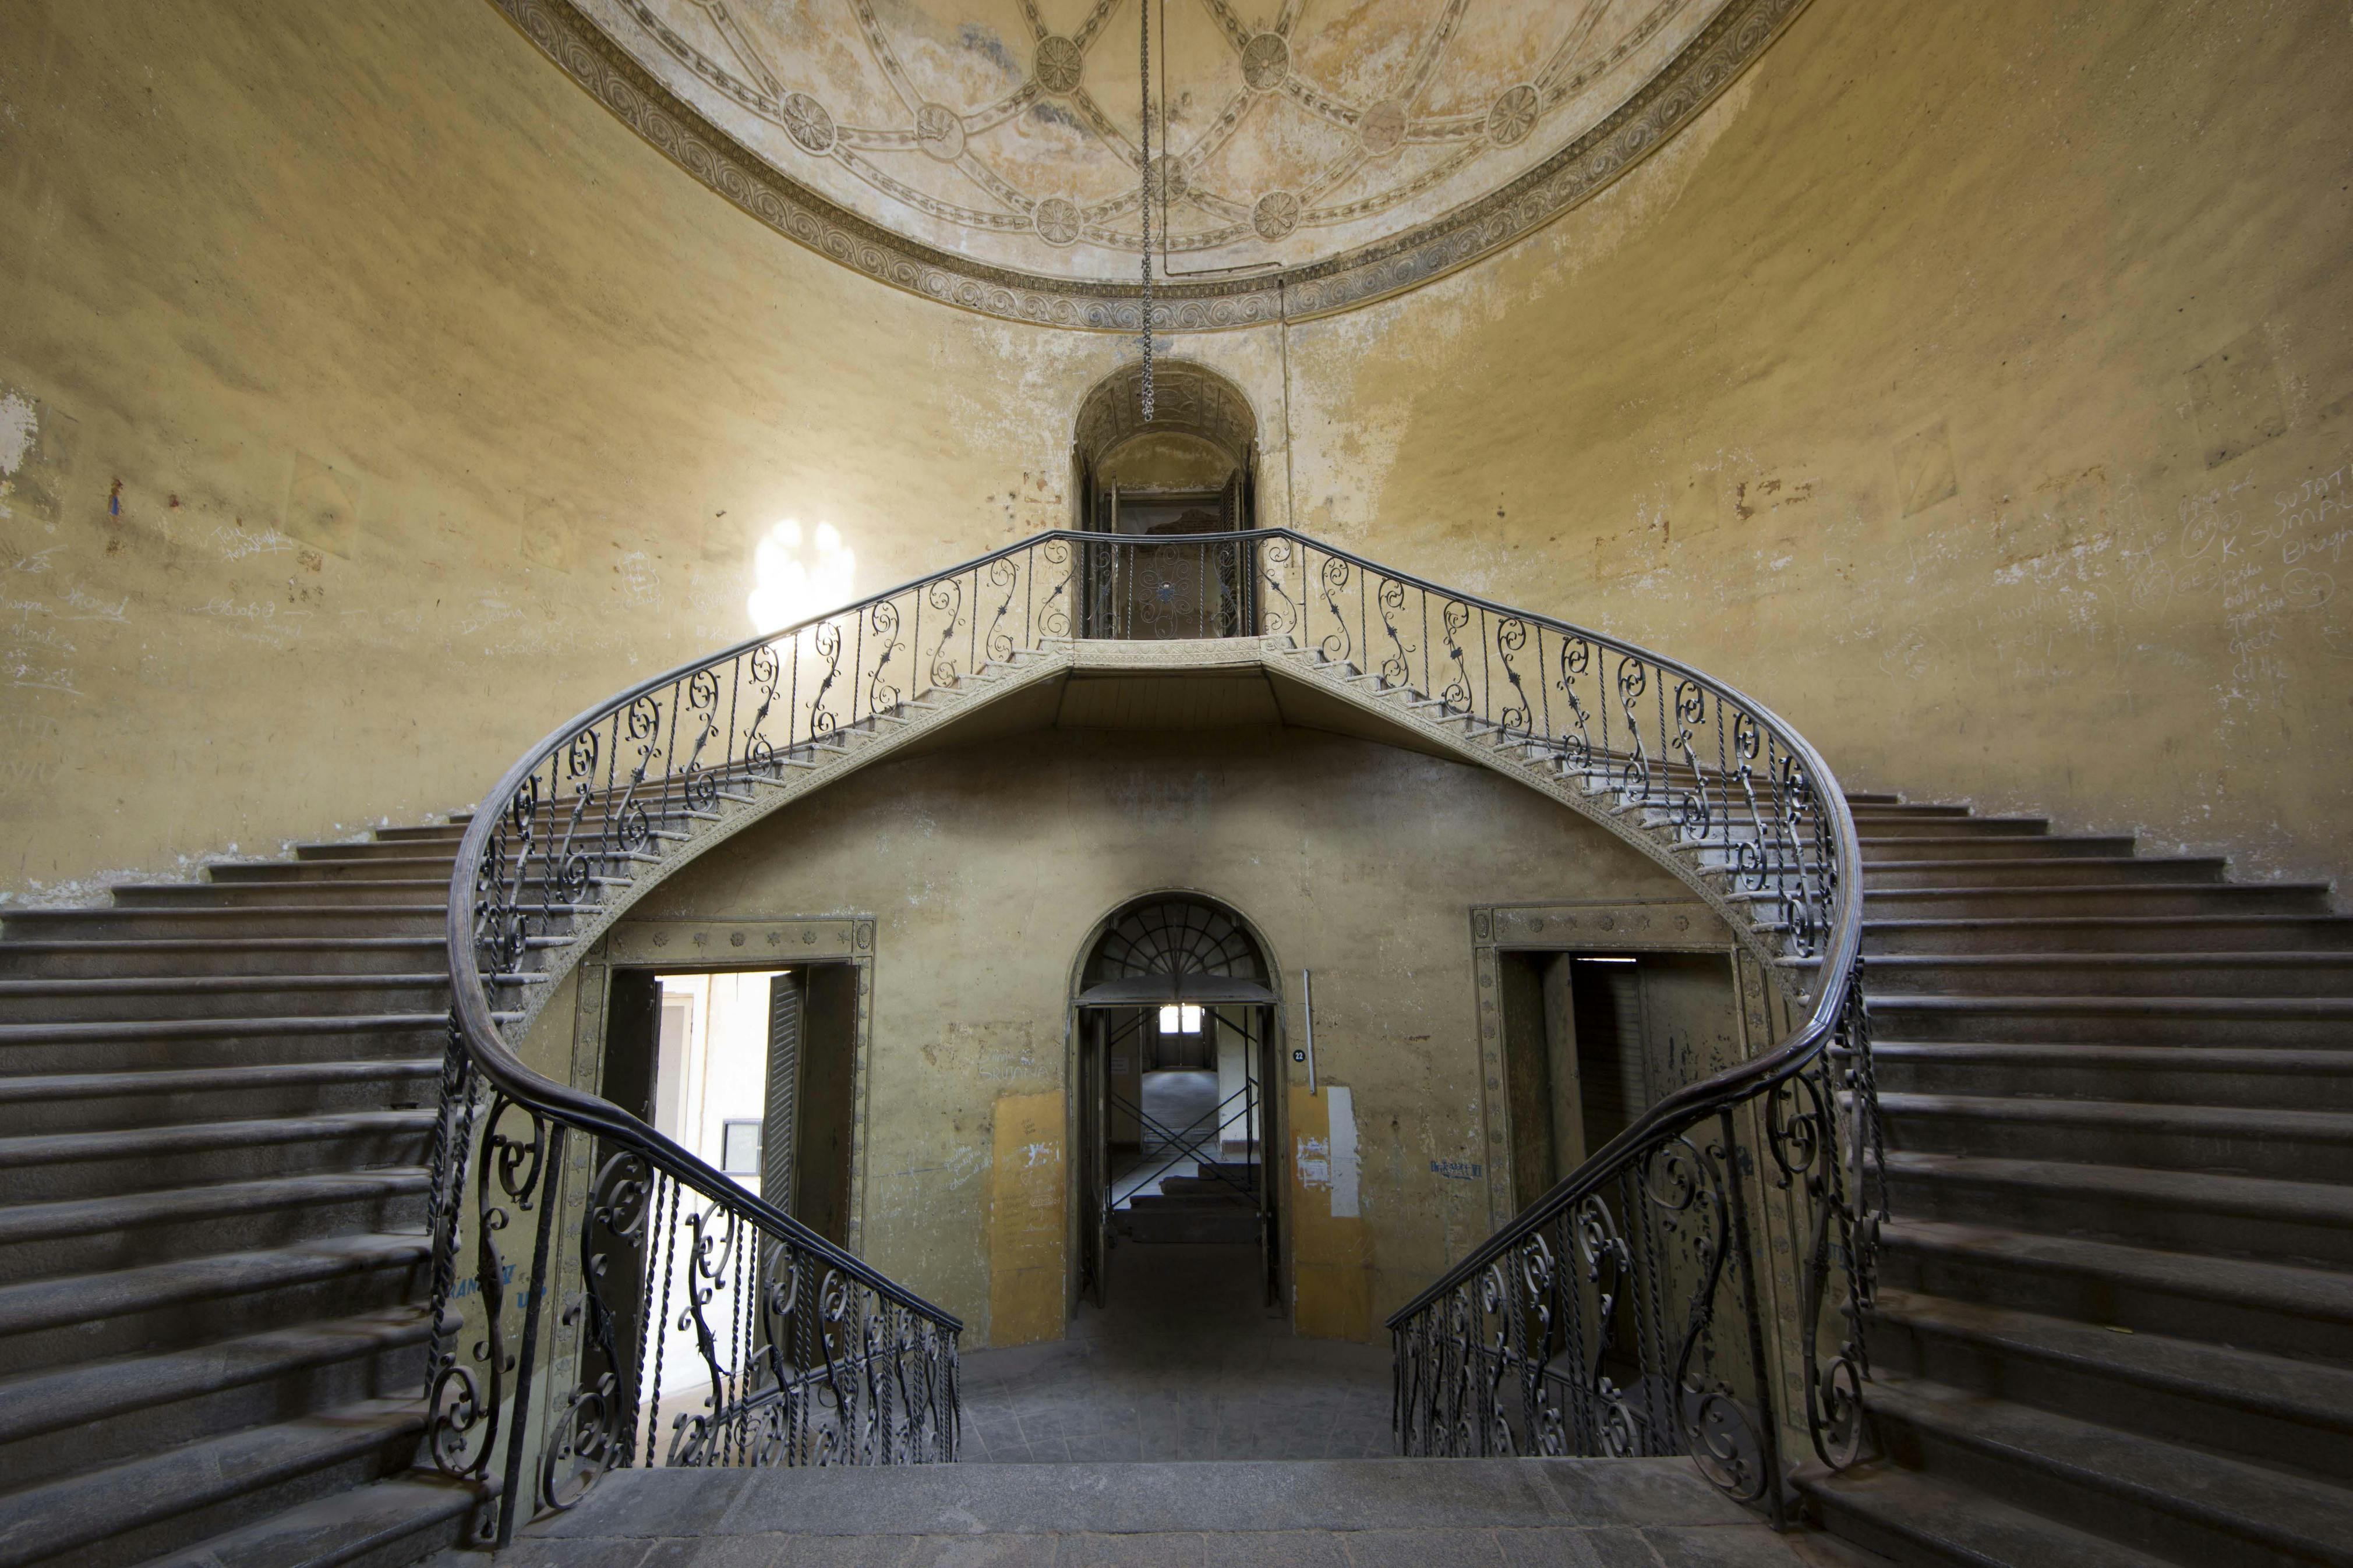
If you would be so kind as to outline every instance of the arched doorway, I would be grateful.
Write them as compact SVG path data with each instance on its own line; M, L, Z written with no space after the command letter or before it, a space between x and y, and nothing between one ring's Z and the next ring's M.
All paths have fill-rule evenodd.
M1201 365L1171 361L1156 367L1154 417L1143 418L1140 367L1125 367L1096 385L1082 404L1073 432L1073 478L1080 528L1131 541L1170 542L1094 546L1086 551L1085 576L1092 588L1080 602L1086 636L1141 638L1245 635L1254 628L1252 552L1246 546L1177 543L1184 536L1244 531L1256 527L1257 421L1248 400L1233 383Z
M1106 920L1084 954L1074 995L1080 1212L1077 1296L1100 1307L1109 1302L1112 1254L1122 1247L1198 1246L1254 1248L1266 1305L1281 1301L1277 1190L1269 1156L1277 1134L1271 1087L1280 1085L1275 979L1262 945L1236 910L1198 894L1157 893L1133 900Z

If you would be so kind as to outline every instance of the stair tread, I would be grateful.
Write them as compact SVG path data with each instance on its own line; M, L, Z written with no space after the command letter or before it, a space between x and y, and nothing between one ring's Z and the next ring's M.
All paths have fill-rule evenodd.
M2023 1121L2190 1131L2251 1136L2284 1133L2301 1138L2353 1141L2353 1111L2312 1110L2230 1106L2203 1106L2155 1101L2027 1098L2003 1095L1968 1095L1883 1091L1877 1096L1883 1115L1940 1114L2012 1122Z
M1873 1304L1873 1319L1924 1327L1998 1349L2200 1399L2212 1400L2327 1429L2353 1432L2353 1372L2207 1342L2143 1331L2122 1334L2106 1326L1912 1291L1883 1288Z
M1843 1475L1809 1479L1807 1490L1864 1516L1885 1531L1978 1568L2178 1568L2140 1552L2011 1505L1980 1492L1945 1486L1915 1472L1880 1465Z
M2223 895L2288 892L2306 894L2327 894L2332 885L2323 882L2109 882L2073 884L1957 884L1929 888L1864 888L1864 897L1888 899L1949 898L1980 896L2052 896L2089 892L2129 896L2187 892ZM1992 862L1937 860L1919 864L1964 871L1978 869Z
M309 1173L245 1181L175 1187L160 1191L0 1206L0 1245L88 1235L269 1210L307 1203L346 1202L425 1192L429 1175L423 1166L390 1166L353 1172Z
M123 1129L0 1137L0 1170L78 1162L415 1131L429 1131L437 1117L436 1110L418 1109L407 1110L380 1110L192 1122Z
M306 1283L373 1268L424 1261L429 1251L431 1237L421 1231L359 1234L319 1238L272 1248L206 1256L125 1268L0 1286L0 1336L153 1310L217 1297Z
M1923 1380L1889 1378L1875 1384L1872 1406L1883 1420L1892 1415L1936 1431L1947 1441L2060 1473L2075 1483L2128 1498L2147 1507L2310 1560L2353 1563L2353 1491L2237 1459L2180 1447L2151 1436Z
M371 1549L464 1515L490 1494L487 1489L418 1470L314 1500L142 1564L140 1568L323 1568L348 1561Z
M142 1038L219 1037L249 1035L282 1035L364 1030L444 1029L448 1022L446 1012L331 1015L291 1015L241 1018L213 1017L84 1021L0 1025L0 1045L63 1043Z
M185 1349L107 1358L0 1380L0 1443L122 1413L258 1381L287 1372L423 1341L430 1329L428 1308L406 1305L348 1317L302 1323Z
M393 973L363 974L307 973L174 976L108 976L18 979L0 979L0 1000L105 994L236 994L258 991L335 991L352 988L414 987L426 988L448 984L447 971L426 973Z
M2353 916L2332 914L2155 914L2104 915L1919 917L1882 917L1862 921L1864 934L1898 931L1957 931L2016 928L2032 933L2062 930L2125 928L2159 930L2268 925L2289 923L2331 926L2353 931Z
M446 937L435 935L387 935L384 936L232 936L200 938L137 938L124 937L0 941L0 957L21 954L40 956L102 952L146 954L173 952L201 953L218 952L279 952L411 950L446 952ZM0 920L11 913L55 912L20 910L0 912Z
M0 1076L0 1104L156 1094L227 1090L438 1077L442 1063L435 1058L388 1058L375 1059L186 1068L135 1069L108 1072Z
M2353 996L2229 996L2212 997L2177 995L2139 996L2092 994L1894 993L1873 990L1865 980L1869 1005L1875 1009L1959 1011L1983 1010L2010 1011L2118 1012L2254 1016L2353 1016Z
M2353 1275L2328 1270L2199 1254L2175 1252L2101 1240L1952 1222L1891 1219L1882 1228L1882 1241L1888 1247L1970 1256L2096 1276L2151 1289L2338 1322L2353 1323Z
M1866 870L1900 870L1964 868L1970 871L2028 866L2041 870L2058 864L2073 869L2130 866L2200 867L2222 867L2228 863L2221 857L2147 857L2127 856L2100 856L1986 858L1957 860L1947 858L1910 860L1881 859L1865 856ZM2201 887L2214 884L2196 883Z
M1883 1162L1889 1173L1934 1177L2058 1191L2138 1202L2161 1201L2168 1205L2236 1215L2353 1225L2353 1185L2171 1170L1921 1152L1890 1152Z
M1936 1060L1999 1065L2134 1068L2162 1071L2274 1072L2327 1074L2353 1073L2353 1051L2253 1046L2137 1046L2062 1042L1873 1041L1870 1049L1875 1060Z
M1870 973L1922 968L2059 968L2100 966L2122 968L2244 967L2265 968L2339 967L2353 963L2353 951L2277 949L2243 951L2202 949L2173 952L2048 951L1984 953L1914 953L1873 955L1866 963Z
M357 1456L425 1426L425 1407L421 1399L373 1399L138 1458L0 1496L0 1563L21 1563L200 1507L286 1477Z

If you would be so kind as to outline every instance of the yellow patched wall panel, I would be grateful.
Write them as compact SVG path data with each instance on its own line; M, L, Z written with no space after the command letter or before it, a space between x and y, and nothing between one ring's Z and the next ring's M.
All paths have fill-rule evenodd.
M994 1347L1038 1342L1060 1337L1065 1311L1064 1205L1065 1202L1064 1106L1060 1091L1001 1094L995 1102L990 1222L990 1266L988 1344Z
M1354 1212L1354 1173L1335 1184L1335 1142L1343 1144L1345 1158L1354 1161L1354 1126L1346 1127L1344 1139L1334 1139L1332 1091L1311 1094L1303 1084L1290 1087L1288 1121L1293 1142L1290 1205L1292 1218L1294 1328L1303 1336L1366 1342L1371 1338L1369 1247L1364 1219ZM1345 1198L1335 1215L1335 1184L1345 1189Z

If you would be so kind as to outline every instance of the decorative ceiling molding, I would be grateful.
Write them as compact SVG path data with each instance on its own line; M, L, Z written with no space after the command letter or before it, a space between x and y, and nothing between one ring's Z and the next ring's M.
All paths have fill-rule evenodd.
M1227 330L1334 314L1400 293L1481 260L1548 223L1604 188L1689 122L1764 52L1807 0L1734 0L1623 105L1550 158L1491 194L1402 234L1322 261L1216 281L1155 281L1152 328L1169 333ZM1142 330L1137 285L1052 277L981 263L893 233L780 173L657 80L568 0L489 0L530 40L618 119L706 185L777 232L860 272L911 293L1000 319L1077 330L1133 332Z

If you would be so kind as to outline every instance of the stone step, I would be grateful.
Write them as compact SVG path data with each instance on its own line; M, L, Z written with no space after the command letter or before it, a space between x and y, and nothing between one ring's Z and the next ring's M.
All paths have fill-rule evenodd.
M1891 864L1932 862L1956 864L2030 862L2048 859L2112 861L2133 857L2135 840L2129 837L1990 836L1916 833L1860 835L1859 843L1866 867Z
M438 1112L422 1110L368 1111L0 1137L0 1165L11 1198L20 1203L55 1201L189 1184L231 1182L306 1172L415 1164L421 1156Z
M409 879L349 879L332 882L260 881L124 884L111 889L116 909L132 910L266 910L317 904L324 897L344 906L401 908L439 902L446 908L449 883L445 878ZM529 894L534 896L540 884L535 878L530 881Z
M1950 879L1949 885L1900 889L1866 887L1864 901L1867 919L2105 916L2201 916L2209 914L2331 915L2328 883L2243 883L2174 882L2055 886L1989 885L1972 873L1965 879Z
M0 1285L0 1373L48 1369L100 1356L197 1344L249 1331L256 1322L295 1322L371 1310L408 1301L429 1250L429 1238L421 1232L334 1236L268 1249L144 1263L111 1271Z
M2137 1433L1932 1383L1885 1378L1874 1384L1871 1405L1874 1432L1896 1461L1939 1474L2035 1512L2087 1526L2122 1543L2217 1568L2274 1568L2283 1561L2353 1566L2353 1492L2243 1460L2185 1447Z
M279 1510L326 1491L406 1470L425 1420L424 1406L416 1399L373 1399L213 1439L0 1495L0 1568L19 1568L76 1551L75 1568L119 1568L243 1523L256 1511Z
M417 1014L447 1011L448 975L443 972L364 976L344 975L115 976L89 979L0 979L0 1016L18 1023L140 1020L213 1016L250 1017L260 1016Z
M418 1392L423 1387L428 1310L408 1305L348 1318L279 1328L198 1347L105 1359L0 1381L0 1470L16 1486L25 1486L280 1419L288 1411Z
M466 1540L472 1515L495 1492L493 1488L453 1481L428 1470L419 1469L316 1499L148 1561L139 1568L407 1568L429 1552ZM486 1563L486 1554L466 1552L464 1563Z
M2166 1441L2250 1458L2317 1480L2353 1476L2353 1372L2161 1334L2120 1332L2112 1327L1886 1289L1875 1301L1869 1331L1874 1367L2154 1436Z
M438 1055L447 1040L447 1014L399 1014L249 1018L164 1019L0 1025L0 1074L47 1075L82 1070L111 1072L181 1067L190 1068Z
M1113 1229L1119 1237L1137 1245L1248 1245L1259 1241L1261 1216L1257 1208L1246 1203L1187 1202L1174 1205L1115 1210L1113 1215Z
M1873 1043L1875 1080L1883 1091L2074 1100L2123 1100L2168 1104L2316 1110L2353 1112L2353 1051L2188 1045L2123 1046L2055 1042L1925 1042L1884 1040Z
M1890 1151L1885 1164L1894 1210L1909 1220L2001 1226L2029 1213L2042 1231L2171 1251L2244 1258L2328 1268L2353 1268L2353 1184L2095 1164L2073 1160L2005 1159L1987 1154Z
M438 1096L440 1062L433 1058L407 1056L369 1059L0 1077L0 1134L82 1131L111 1128L322 1113L432 1104Z
M1859 821L1867 818L1883 821L1923 820L1938 822L1974 818L1973 808L1964 805L1908 803L1892 795L1860 796L1851 793L1845 797L1851 811Z
M2034 952L2249 951L2353 951L2353 917L2242 914L2023 917L1982 919L1867 920L1862 930L1865 955Z
M2294 996L2353 997L2353 952L2295 952L2094 953L2046 951L1995 954L1883 955L1867 963L1867 985L1875 992L2075 995Z
M416 859L422 854L413 840L386 840L379 837L369 840L342 843L298 845L294 850L294 865L338 862L385 860L399 861ZM259 866L287 866L287 861L226 863ZM445 865L451 859L450 854L438 857Z
M529 1525L512 1553L516 1564L727 1564L1073 1565L1218 1564L1218 1568L1504 1564L1654 1564L1653 1541L1678 1564L1797 1568L1798 1558L1757 1515L1715 1494L1687 1459L1385 1458L1303 1461L962 1463L890 1469L838 1466L725 1471L634 1468L607 1474L574 1510Z
M447 943L442 932L427 936L360 937L288 936L34 942L0 942L0 976L15 979L307 974L351 975L446 972Z
M2202 1341L2342 1367L2353 1366L2353 1274L2274 1263L2189 1254L2007 1228L1898 1218L1883 1226L1882 1279L1891 1288Z
M1882 990L1873 984L1866 967L1866 991L1875 1029L1904 1039L2035 1042L2215 1045L2219 1044L2326 1049L2353 1046L2353 996L2284 997L2091 996L1900 993Z
M2222 884L2228 864L2220 858L2167 858L2126 857L2021 856L1962 860L1943 858L1864 858L1865 891L1936 889L1957 885L2010 889L2042 887L2094 888L2150 884L2168 885Z
M84 909L13 910L0 915L0 934L11 941L33 941L225 937L406 936L444 937L448 917L446 895L436 901L393 904L324 902L253 909L225 907L102 907Z
M428 1174L421 1165L275 1175L252 1180L0 1206L0 1282L103 1273L176 1259L269 1251L348 1235L419 1233L426 1225Z
M1841 1476L1810 1475L1803 1482L1804 1496L1830 1530L1899 1564L1952 1568L2182 1568L2178 1562L2160 1559L1973 1490L1948 1485L1882 1460Z
M2327 1173L2353 1175L2353 1112L2094 1100L2032 1100L1990 1095L1939 1095L1883 1092L1879 1097L1889 1148L1911 1152L1956 1153L2294 1179Z
M454 843L450 854L408 853L356 858L309 858L286 861L211 863L206 867L206 879L213 884L269 883L342 886L375 880L420 880L448 883L455 865ZM415 849L416 846L366 847L392 849Z
M1894 811L1857 813L1858 837L1867 845L1877 840L1915 837L1991 838L2042 838L2050 836L2051 825L2047 818L2017 816L1977 816L1958 809L1933 813L1915 807ZM2129 844L2134 841L2127 837L2105 841Z

